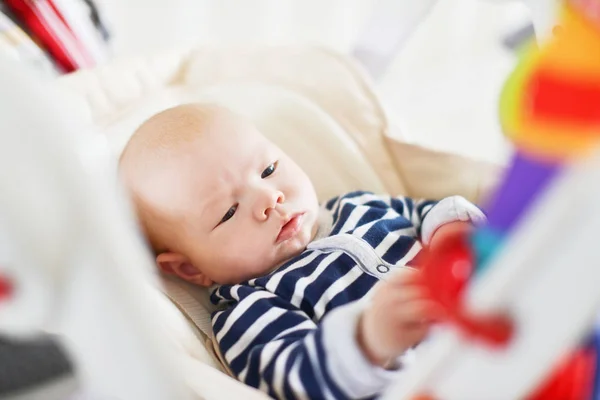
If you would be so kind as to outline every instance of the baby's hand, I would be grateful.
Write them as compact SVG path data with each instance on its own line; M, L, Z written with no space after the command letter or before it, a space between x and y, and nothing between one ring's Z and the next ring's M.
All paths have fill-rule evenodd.
M455 222L448 223L439 227L432 236L429 245L429 249L434 249L440 246L444 241L447 238L454 235L468 235L474 230L474 226L471 222L457 221Z
M366 357L375 365L384 366L391 360L397 357L424 339L432 320L439 314L436 304L428 298L427 288L423 286L420 280L419 271L408 268L402 268L388 280L382 282L374 294L370 307L364 311L359 321L357 332L358 343Z

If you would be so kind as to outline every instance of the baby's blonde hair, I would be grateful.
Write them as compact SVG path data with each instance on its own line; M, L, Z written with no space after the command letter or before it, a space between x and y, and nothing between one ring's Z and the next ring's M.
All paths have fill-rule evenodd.
M168 250L168 244L177 233L169 231L174 225L173 216L166 201L161 201L165 196L153 183L155 176L160 174L161 167L170 162L176 161L180 154L182 147L201 136L205 132L210 129L213 122L220 118L233 115L228 109L212 104L199 104L195 103L176 106L157 113L142 123L133 134L124 149L119 160L119 168L127 188L132 198L134 206L141 228L154 252L158 254Z

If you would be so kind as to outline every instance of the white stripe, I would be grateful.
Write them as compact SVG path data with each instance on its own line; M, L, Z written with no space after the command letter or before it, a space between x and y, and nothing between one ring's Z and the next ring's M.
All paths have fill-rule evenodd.
M259 355L259 370L260 384L259 389L266 392L268 389L268 384L264 380L262 375L268 363L284 342L280 340L276 340L283 334L281 333L271 341L263 346L261 351ZM251 359L249 358L248 362L243 370L239 375L239 381L245 381L248 371ZM292 329L297 329L305 323L303 323L295 327L290 328L288 331ZM310 322L314 326L313 322L309 320L304 322Z
M390 195L380 195L380 200L386 204L387 206L391 208L391 202L392 196Z
M339 206L341 199L342 201L342 196L339 196L334 203L330 209L328 211L327 207L324 206L323 208L329 212L335 212L336 208Z
M422 246L419 241L415 241L415 242L408 252L399 260L394 264L397 266L403 266L414 258L422 248Z
M359 277L364 273L359 267L355 266L342 277L337 280L337 281L328 288L315 305L313 309L315 314L315 318L320 319L328 303L332 299L338 294L344 290L349 286Z
M238 284L230 289L230 296L236 300L239 301L239 296L238 291L240 287ZM212 320L212 325L214 329L214 327L219 319L219 318L225 313L223 312L228 310L224 310L215 314L215 315ZM224 296L220 294L218 290L215 292L217 296L223 300L226 300Z
M329 390L323 378L323 374L321 370L316 350L316 345L315 343L316 339L315 335L311 335L306 341L305 345L308 356L310 360L311 365L313 368L314 375L318 381L320 387L327 400L331 399L335 400L333 395Z
M418 210L419 206L415 204L414 206L412 215L409 218L415 227L419 227L422 223L422 219L421 215L423 215L427 213L430 209L434 207L435 204L430 204L422 208L421 213L418 212Z
M309 400L305 387L303 386L299 371L301 362L303 360L299 357L294 363L289 373L289 378L290 385L293 391L295 398L301 400Z
M299 324L289 328L279 333L273 340L277 340L283 338L284 336L294 332L297 331L308 329L315 329L316 325L314 321L309 319L306 320Z
M264 380L262 375L265 369L267 364L272 358L275 352L283 345L284 341L278 341L274 340L267 343L263 346L259 354L259 367L260 387L264 387L265 392L268 388L268 384ZM238 380L245 381L248 371L252 356L250 356L246 365L240 374ZM252 355L253 350L249 351Z
M288 273L292 271L300 268L312 262L320 253L318 252L312 252L312 253L293 264L284 270L278 272L274 274L268 281L265 286L266 289L271 292L275 292L282 278Z
M259 386L259 390L265 393L268 392L268 385L266 381L264 381L261 377L261 381Z
M360 219L364 214L370 207L359 207L364 205L364 204L373 200L379 200L385 203L385 199L382 196L371 193L367 193L360 196L353 198L344 198L342 203L355 205L356 207L350 214L342 227L339 231L341 233L346 232L354 228Z
M272 359L274 355L285 342L280 340L278 341L272 341L264 345L260 354L259 369L260 382L259 389L265 392L268 390L269 385L264 379L264 371L269 363Z
M235 285L237 286L232 287L230 291L230 296L237 301L240 301L239 290L241 287L240 285Z
M343 204L350 204L358 206L363 205L373 200L381 200L386 201L382 199L382 196L374 193L363 193L362 195L354 197L345 197L341 196L335 203L334 207L332 207L332 211L335 211L335 207L341 202L342 203L341 207L343 207Z
M249 358L244 368L238 376L238 380L245 383L246 377L251 359Z
M355 330L360 316L368 305L368 301L364 298L358 301L350 302L343 306L337 307L322 320L322 343L327 355L327 362L324 367L333 381L345 393L348 398L363 398L372 396L379 393L391 383L397 379L399 374L403 374L403 369L397 369L389 370L381 368L376 368L369 362L356 344Z
M221 295L220 288L218 288L214 291L214 295L220 299L221 300L226 300L226 299L222 293ZM237 285L233 287L232 288L230 292L239 287ZM228 298L227 300L229 300Z
M275 363L273 374L273 389L278 396L278 398L284 398L284 394L283 385L284 379L288 374L285 368L289 354L292 350L296 348L298 343L297 342L290 345L279 354Z
M225 354L225 358L231 363L243 352L252 341L255 338L274 321L281 316L286 313L286 310L279 308L271 308L252 323L245 331L228 350Z
M317 267L309 276L303 277L299 279L296 283L293 295L290 302L297 307L299 307L304 296L304 292L307 286L317 280L321 274L325 269L343 253L342 251L335 251L327 256Z
M369 209L369 207L356 207L350 214L339 231L337 233L344 233L349 231L354 228L362 217Z
M407 236L416 239L416 231L414 227L410 227L408 228L403 228L395 231L389 232L385 238L379 243L375 249L376 253L379 255L387 253L391 246L398 241L401 236Z
M373 193L366 193L357 197L351 198L345 198L344 201L350 204L359 205L363 205L368 202L372 200L381 200L381 196Z
M251 294L236 306L228 317L220 331L216 335L216 340L220 343L223 338L228 332L236 321L257 301L267 298L273 298L276 296L269 292L262 291L258 291Z

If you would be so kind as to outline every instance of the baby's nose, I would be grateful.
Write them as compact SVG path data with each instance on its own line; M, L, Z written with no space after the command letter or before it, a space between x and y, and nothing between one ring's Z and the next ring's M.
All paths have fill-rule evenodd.
M260 202L262 203L257 209L257 216L260 220L264 220L268 217L270 213L278 204L282 204L285 200L285 196L281 191L275 190L265 191L264 193L263 200Z

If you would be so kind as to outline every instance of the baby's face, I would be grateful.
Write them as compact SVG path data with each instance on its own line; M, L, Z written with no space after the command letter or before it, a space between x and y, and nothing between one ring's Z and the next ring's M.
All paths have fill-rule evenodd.
M288 259L302 252L316 233L318 202L314 187L305 173L285 153L259 133L253 125L240 121L220 121L195 141L190 142L181 158L185 168L181 171L189 190L188 194L181 204L186 215L178 247L194 266L213 281L219 283L238 283L244 280L263 275Z

